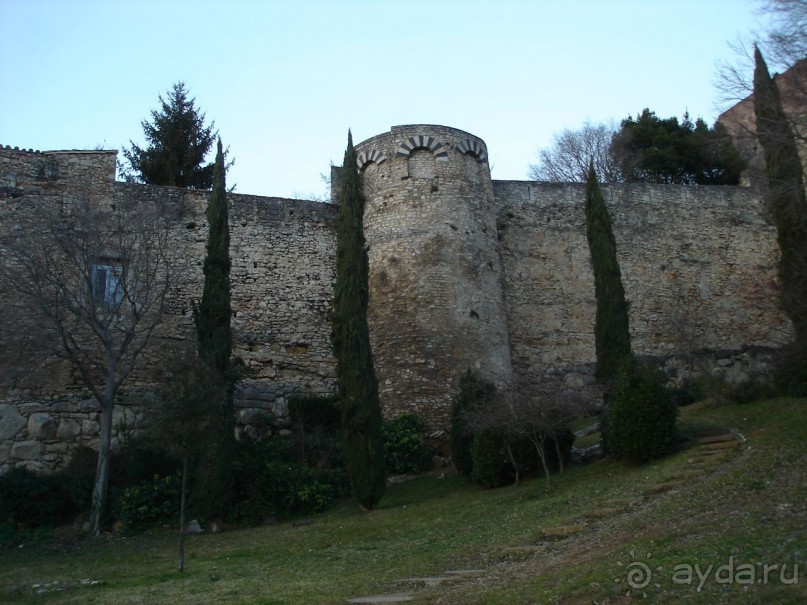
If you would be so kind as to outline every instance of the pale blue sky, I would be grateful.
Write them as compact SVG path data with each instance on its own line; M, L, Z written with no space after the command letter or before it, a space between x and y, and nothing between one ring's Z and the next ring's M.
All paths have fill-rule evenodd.
M716 61L732 57L727 43L759 25L753 0L340 0L222 0L215 2L196 0L0 0L0 144L43 150L103 147L118 150L131 140L143 144L141 122L175 81L185 80L198 105L215 124L237 162L227 177L240 193L288 197L324 194L320 175L342 161L348 127L357 143L399 124L434 123L463 129L483 138L488 145L494 179L524 179L539 147L548 146L554 132L590 121L618 120L648 107L664 118L686 111L711 123L716 117L714 78Z

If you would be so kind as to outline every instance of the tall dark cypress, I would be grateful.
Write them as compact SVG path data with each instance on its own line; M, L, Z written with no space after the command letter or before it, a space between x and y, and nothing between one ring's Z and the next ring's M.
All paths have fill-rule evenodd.
M782 106L778 89L771 77L761 52L755 47L754 100L757 134L764 153L768 183L768 193L781 253L779 265L779 275L781 283L781 307L793 323L796 335L796 346L803 351L807 348L807 201L802 167L794 135Z
M200 479L202 485L200 491L207 495L201 507L210 519L223 519L229 509L232 497L232 476L231 467L235 449L234 434L234 413L232 395L233 374L231 364L231 326L229 234L228 206L226 192L225 172L221 140L219 138L215 164L213 188L208 199L207 214L209 231L203 270L205 278L203 294L199 305L193 307L198 341L198 348L200 359L214 371L228 387L220 407L216 443L209 448L211 455L202 465Z
M595 327L595 342L597 362L596 379L605 382L612 381L622 363L631 353L628 312L616 251L616 245L611 220L604 200L593 164L591 162L588 173L585 194L585 207L588 242L595 281L596 312Z
M373 365L367 320L369 264L363 229L364 200L352 137L350 131L342 169L337 236L337 261L332 340L337 360L337 369L344 441L344 454L354 496L363 509L372 510L384 494L386 480L384 466L382 424L377 381Z

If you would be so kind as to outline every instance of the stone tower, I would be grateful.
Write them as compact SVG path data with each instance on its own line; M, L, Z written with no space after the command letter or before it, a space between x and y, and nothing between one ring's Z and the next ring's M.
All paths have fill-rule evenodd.
M436 125L394 126L390 132L373 137L355 146L366 195L365 230L370 262L370 298L369 323L376 370L385 417L413 411L425 417L432 429L446 426L458 377L467 368L476 369L481 375L504 387L512 378L501 261L498 246L494 199L486 146L483 140L463 131Z

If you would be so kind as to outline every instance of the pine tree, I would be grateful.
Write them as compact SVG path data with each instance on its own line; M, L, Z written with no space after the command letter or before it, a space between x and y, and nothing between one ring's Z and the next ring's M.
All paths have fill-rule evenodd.
M592 162L589 168L585 194L585 207L588 242L595 281L596 312L595 327L595 344L597 361L596 378L604 382L612 381L624 359L631 355L631 350L628 313L618 260L616 254L616 245L610 218L600 187L594 167Z
M210 457L201 467L202 475L200 479L207 497L202 507L208 518L222 520L230 507L233 486L231 466L234 455L234 413L232 395L234 375L230 360L232 347L230 319L231 315L230 292L229 226L224 163L221 140L218 140L213 186L208 200L207 215L209 230L203 270L205 278L202 298L199 305L194 304L194 318L196 326L200 359L227 384L226 395L221 403L217 425L219 429L215 443L210 443Z
M794 135L782 106L778 89L771 77L761 52L755 48L754 100L757 134L764 152L770 205L777 230L777 236L780 249L779 276L781 283L781 307L793 323L798 348L807 350L807 201L802 167Z
M369 267L363 228L364 201L352 137L350 131L342 171L337 237L337 261L332 340L337 360L337 369L344 440L344 454L354 496L363 509L370 510L376 506L384 493L386 480L384 466L382 423L377 382L373 365L367 320Z
M159 95L160 110L151 110L152 122L144 119L141 123L148 145L145 149L131 142L131 148L122 150L127 164L121 167L124 177L128 181L157 185L172 186L194 189L210 189L213 183L214 164L205 164L204 161L217 136L213 123L205 126L205 115L195 107L195 100L189 97L184 82L175 83L165 99Z

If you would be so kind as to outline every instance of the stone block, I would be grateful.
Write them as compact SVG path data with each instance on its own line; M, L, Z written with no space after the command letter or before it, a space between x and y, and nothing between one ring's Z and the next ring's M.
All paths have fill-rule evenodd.
M9 440L14 438L22 428L26 426L27 421L19 412L15 404L5 404L0 406L0 440Z
M51 409L49 405L44 404L35 402L30 402L26 403L19 404L19 411L24 414L28 414L40 412L47 412Z
M15 465L15 468L19 468L38 474L43 474L49 471L47 466L41 462L34 460L27 460L19 462Z
M41 456L44 450L44 444L39 441L20 441L16 442L12 445L10 454L11 458L14 458L22 460L38 460Z
M51 404L50 408L52 413L67 413L72 412L76 410L76 406L72 403L67 401L58 401Z
M64 419L59 422L57 433L57 439L67 442L72 441L81 433L82 426L80 422L72 419Z
M92 398L80 401L78 406L80 411L86 413L97 412L101 412L101 407L99 402L96 399Z
M82 420L81 423L81 431L83 435L89 436L93 436L99 433L100 427L99 423L93 420Z
M29 437L45 441L55 439L57 431L57 426L50 414L44 412L32 413L28 419L27 428Z

